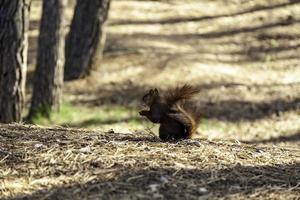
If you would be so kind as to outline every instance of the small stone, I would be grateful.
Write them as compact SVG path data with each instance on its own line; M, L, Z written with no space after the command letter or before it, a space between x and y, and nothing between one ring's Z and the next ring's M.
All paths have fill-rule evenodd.
M109 129L107 133L115 133L113 129L110 129L110 131Z
M203 194L208 192L208 190L206 188L202 187L200 187L199 190L199 192Z
M39 144L35 144L34 147L35 148L42 148L46 147L44 144L38 143Z
M157 192L158 190L159 184L153 184L149 185L149 187L152 193L153 192Z
M188 139L190 140L186 140L187 145L188 144L193 145L200 147L201 145L201 144L198 140Z
M149 147L145 147L144 150L146 151L150 151L150 148Z
M163 176L161 176L160 179L160 181L164 184L168 183L169 181L167 177Z
M87 153L91 152L91 148L89 146L85 146L87 147L84 147L80 149L79 148L79 152L83 153Z

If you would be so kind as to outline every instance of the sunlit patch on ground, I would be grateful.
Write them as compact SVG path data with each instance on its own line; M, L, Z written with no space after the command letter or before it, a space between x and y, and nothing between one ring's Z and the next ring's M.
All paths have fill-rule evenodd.
M108 30L108 40L106 45L103 63L99 63L99 70L94 72L88 79L67 83L65 87L65 103L62 108L62 113L49 120L39 119L38 124L96 128L103 130L114 129L123 132L130 130L153 127L138 116L141 95L152 87L157 87L164 90L175 85L189 83L199 87L201 91L198 97L203 113L203 118L198 129L201 133L199 137L214 139L240 140L245 141L273 140L277 138L299 135L300 125L298 118L300 106L299 96L300 88L299 48L300 42L299 34L300 6L296 1L262 1L241 2L233 1L113 1ZM38 26L36 24L40 14L39 1L35 1L33 5L31 36L32 40L36 39ZM32 57L29 59L31 72L33 67L36 45L32 42L30 49ZM287 142L293 146L299 142L297 136ZM71 19L72 11L71 6L68 12L68 20Z

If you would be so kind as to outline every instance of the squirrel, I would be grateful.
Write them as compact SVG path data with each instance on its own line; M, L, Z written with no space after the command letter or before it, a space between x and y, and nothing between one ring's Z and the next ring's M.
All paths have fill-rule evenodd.
M160 124L159 131L159 137L164 141L171 140L190 139L196 132L197 126L200 118L200 114L195 103L190 101L199 91L191 86L186 84L181 87L177 87L173 89L170 89L162 96L156 88L152 89L146 94L142 98L143 103L150 109L148 110L143 110L139 112L140 115L148 118L151 122Z

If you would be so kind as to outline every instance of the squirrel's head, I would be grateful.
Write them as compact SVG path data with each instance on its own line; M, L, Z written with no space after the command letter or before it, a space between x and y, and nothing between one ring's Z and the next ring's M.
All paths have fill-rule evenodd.
M148 90L150 91L142 97L142 99L143 103L144 103L148 106L150 107L153 103L160 101L160 96L158 91L156 87L155 89Z
M164 103L162 101L159 93L156 87L155 89L153 89L149 90L149 92L143 96L142 100L149 108L149 110L147 111L142 111L141 110L140 115L145 116L152 122L155 123L160 123L162 119L166 113L166 107Z

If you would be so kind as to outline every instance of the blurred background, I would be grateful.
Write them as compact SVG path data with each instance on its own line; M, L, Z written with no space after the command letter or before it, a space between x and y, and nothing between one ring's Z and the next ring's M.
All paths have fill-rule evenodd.
M50 119L36 117L33 123L49 126L59 126L113 130L117 132L129 132L151 128L154 132L156 127L138 116L141 96L151 88L156 87L163 91L170 87L188 83L198 87L201 91L197 97L201 106L202 118L198 129L200 138L234 140L262 144L267 143L299 147L300 141L300 1L292 0L178 0L112 0L108 18L106 41L102 60L87 78L65 82L63 93L63 102L60 114L53 114ZM42 1L34 0L31 9L29 39L29 60L27 88L27 99L31 97L33 76L36 63L39 28L42 9ZM68 33L76 1L70 0L65 17L68 23L65 28Z

